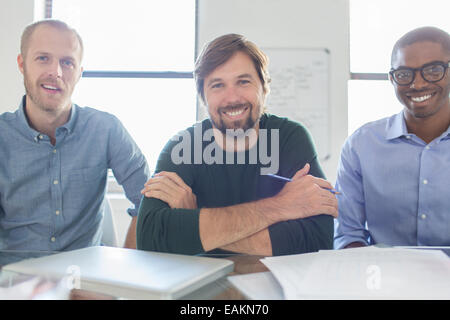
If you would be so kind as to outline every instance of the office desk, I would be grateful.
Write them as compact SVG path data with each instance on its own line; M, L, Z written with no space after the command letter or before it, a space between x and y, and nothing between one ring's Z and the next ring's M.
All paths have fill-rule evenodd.
M246 299L244 295L231 284L227 279L227 277L223 277L183 297L182 300L241 300ZM263 256L256 256L237 254L236 255L218 256L213 256L219 259L227 259L235 262L234 271L228 275L246 274L251 273L269 271L260 261ZM55 252L12 251L0 251L0 267L7 264L29 258L38 257L55 253ZM74 288L71 292L70 299L77 300L107 300L120 298ZM0 284L10 283L14 283L14 279L18 275L8 272L2 272L0 268Z

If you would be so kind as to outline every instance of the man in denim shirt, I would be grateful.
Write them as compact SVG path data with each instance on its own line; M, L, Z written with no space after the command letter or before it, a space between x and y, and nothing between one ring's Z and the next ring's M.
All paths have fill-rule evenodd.
M71 102L71 95L82 74L81 62L83 53L83 43L77 32L62 22L55 20L44 20L27 26L22 36L21 51L16 61L23 76L26 92L16 112L0 114L0 249L57 251L74 249L101 244L103 214L105 209L105 195L108 168L112 169L117 181L124 186L126 196L135 206L127 210L132 219L125 242L126 247L135 248L135 230L137 210L140 202L140 190L150 175L144 156L119 120L113 115L90 108L82 108Z

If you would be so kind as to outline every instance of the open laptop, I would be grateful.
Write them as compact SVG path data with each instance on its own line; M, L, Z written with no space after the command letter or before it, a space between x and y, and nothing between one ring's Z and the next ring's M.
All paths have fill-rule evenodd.
M144 251L112 247L99 246L58 253L53 255L25 260L4 266L1 270L59 279L66 276L76 286L82 289L128 299L177 299L233 271L234 263L230 260L214 258Z

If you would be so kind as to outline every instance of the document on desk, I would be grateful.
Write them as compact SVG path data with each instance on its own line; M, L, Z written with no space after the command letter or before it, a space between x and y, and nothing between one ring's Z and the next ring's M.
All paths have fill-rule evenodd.
M362 248L339 250L328 250L305 254L265 258L261 260L269 269L281 285L286 299L450 299L450 258L440 250L426 250L366 247Z

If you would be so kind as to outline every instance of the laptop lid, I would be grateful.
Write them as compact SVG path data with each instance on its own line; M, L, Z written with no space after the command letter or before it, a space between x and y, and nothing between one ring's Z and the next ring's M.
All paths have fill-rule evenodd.
M214 258L145 251L112 247L99 246L58 253L53 255L25 260L4 266L3 270L52 278L61 278L66 276L79 277L80 289L131 299L177 299L233 271L234 263L230 260Z

